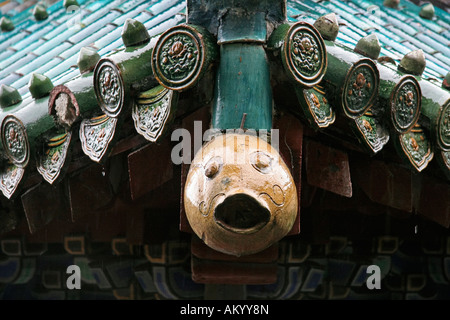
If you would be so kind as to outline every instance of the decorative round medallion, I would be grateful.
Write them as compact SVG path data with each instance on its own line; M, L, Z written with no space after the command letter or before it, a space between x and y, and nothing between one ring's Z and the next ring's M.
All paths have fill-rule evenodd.
M369 59L362 59L352 66L352 67L348 73L345 82L342 96L343 102L342 104L346 115L351 118L356 118L363 115L373 104L378 93L379 79L379 73L374 63Z
M443 108L438 121L438 142L441 148L442 149L446 151L450 151L450 102L447 102L447 103Z
M196 84L204 72L209 66L209 62L214 58L215 52L212 48L213 42L205 31L200 28L184 24L185 25L176 26L163 33L155 45L152 58L152 67L154 75L161 85L169 89L176 90L184 90L189 88Z
M12 115L8 115L2 122L2 139L3 147L8 158L12 163L21 168L23 168L27 166L29 159L29 153L30 148L25 127L19 119Z
M311 87L319 83L322 79L325 73L327 64L327 58L326 49L322 38L319 32L310 24L303 22L298 22L291 27L286 35L282 58L284 66L292 78L297 82L307 87Z
M111 117L115 117L118 116L122 109L124 102L125 94L123 80L119 70L110 60L100 60L95 69L94 74L94 87L97 99L102 110L105 114Z
M406 76L400 81L394 89L391 98L391 117L394 128L400 133L408 132L412 128L419 118L421 105L421 92L420 87L415 78L411 76Z

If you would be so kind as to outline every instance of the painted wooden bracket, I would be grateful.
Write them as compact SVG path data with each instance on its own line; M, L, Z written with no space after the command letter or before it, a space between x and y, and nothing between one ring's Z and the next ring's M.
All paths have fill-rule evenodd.
M277 272L276 266L278 255L278 243L256 254L240 257L236 257L221 253L205 245L197 236L193 235L191 240L192 264L192 277L195 282L207 284L218 283L225 284L272 284L276 282Z

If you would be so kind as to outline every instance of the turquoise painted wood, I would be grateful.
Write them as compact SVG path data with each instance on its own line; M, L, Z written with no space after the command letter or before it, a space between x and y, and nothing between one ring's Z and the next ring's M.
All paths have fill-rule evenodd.
M214 101L212 115L212 127L223 130L226 129L237 129L241 127L241 123L244 114L247 114L244 126L245 128L258 130L263 129L270 130L272 126L272 95L270 83L270 79L269 66L264 48L260 45L236 43L237 44L225 44L220 47L220 65L217 74Z

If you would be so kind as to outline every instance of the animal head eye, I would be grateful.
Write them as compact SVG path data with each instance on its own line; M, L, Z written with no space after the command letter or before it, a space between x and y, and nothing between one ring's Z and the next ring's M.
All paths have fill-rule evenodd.
M221 168L223 163L221 158L219 157L214 157L207 162L205 166L205 176L211 179L212 178L219 172Z
M250 162L255 169L262 173L268 173L272 171L272 166L273 158L268 154L264 152L260 151L256 151L250 155Z

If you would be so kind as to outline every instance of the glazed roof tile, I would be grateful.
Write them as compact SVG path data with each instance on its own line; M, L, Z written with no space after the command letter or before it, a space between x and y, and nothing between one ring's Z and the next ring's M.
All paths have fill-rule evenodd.
M180 0L160 1L125 1L121 0L89 1L78 1L82 9L74 14L67 13L62 5L62 1L58 1L48 7L49 18L42 21L35 21L32 12L32 7L20 14L20 17L12 16L13 21L20 21L12 32L0 32L0 83L14 86L25 99L29 95L28 84L31 73L36 72L48 76L57 85L66 81L77 74L76 63L80 49L84 46L91 46L99 50L101 55L114 51L123 47L121 33L124 23L129 17L144 23L149 30L150 35L155 35L164 31L171 26L185 21L184 15L176 15L185 10L185 2ZM79 17L78 26L72 19ZM69 70L73 66L76 70ZM8 11L8 15L13 13Z
M337 41L352 48L360 38L372 33L376 33L382 47L380 56L388 56L392 58L398 63L405 54L413 50L422 49L427 59L427 66L423 76L442 80L449 70L449 59L450 55L449 14L439 8L436 8L436 18L431 21L419 17L420 8L414 4L402 1L399 9L394 9L383 6L383 1L377 0L365 1L354 0L346 2L336 0L316 2L310 0L306 1L288 1L288 20L293 21L301 20L313 23L319 16L333 12L337 15L340 26Z

